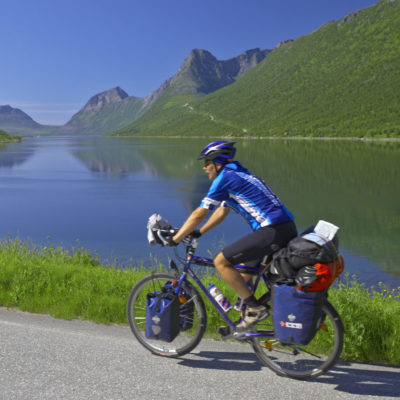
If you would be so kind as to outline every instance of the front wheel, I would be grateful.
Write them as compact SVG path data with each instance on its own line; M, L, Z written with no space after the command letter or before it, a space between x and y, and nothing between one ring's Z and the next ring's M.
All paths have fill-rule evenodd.
M194 286L189 281L184 281L181 287L184 300L180 307L180 331L173 341L169 342L146 337L146 310L147 294L161 291L165 284L176 280L175 276L165 273L154 273L139 281L133 288L130 293L127 304L127 315L130 327L137 340L146 348L156 355L160 355L168 357L177 357L187 353L194 349L200 341L204 333L206 326L206 310L202 298ZM190 308L190 313L186 312Z
M324 373L332 367L338 360L342 350L344 330L342 322L339 315L335 309L327 300L322 307L322 311L325 316L321 322L320 327L315 336L310 343L304 346L280 343L277 339L261 337L253 338L251 343L254 350L260 361L279 375L299 379L305 380L316 377ZM257 330L273 330L272 318L270 317L257 325Z

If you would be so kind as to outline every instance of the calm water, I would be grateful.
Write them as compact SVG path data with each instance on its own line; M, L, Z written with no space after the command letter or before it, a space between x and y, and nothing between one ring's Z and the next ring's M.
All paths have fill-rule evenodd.
M50 243L69 248L83 246L98 254L103 262L116 262L123 265L137 265L140 259L147 265L152 257L165 261L173 250L150 247L146 240L146 225L148 216L157 211L174 225L179 226L197 205L210 184L195 157L208 140L176 140L66 137L62 138L31 138L20 143L0 147L0 207L1 213L0 238L17 237L43 245ZM361 280L369 285L376 285L380 280L390 287L400 286L400 192L399 177L400 143L382 143L335 141L270 141L249 140L238 143L238 159L253 172L265 179L295 215L299 229L304 229L323 218L340 226L340 247L346 261L346 271L357 274ZM249 232L247 224L232 212L225 222L200 240L199 253L213 255L222 246Z

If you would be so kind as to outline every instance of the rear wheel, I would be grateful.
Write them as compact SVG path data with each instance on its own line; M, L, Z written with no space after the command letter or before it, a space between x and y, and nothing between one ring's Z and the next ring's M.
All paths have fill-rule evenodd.
M182 286L183 292L181 297L180 314L180 331L176 338L170 342L150 338L146 337L146 302L148 293L159 292L164 286L168 282L176 280L175 276L165 273L154 273L140 280L133 288L130 293L127 304L127 315L130 327L134 335L143 346L155 354L170 357L178 357L191 351L200 341L204 333L206 326L206 313L204 304L200 295L194 286L189 282L183 282Z
M279 375L304 380L316 377L324 373L332 367L338 360L342 350L344 329L340 317L335 309L329 302L325 302L322 309L325 318L321 321L319 330L309 344L304 346L280 343L277 339L261 337L253 338L251 344L260 361ZM273 331L272 316L257 325L257 330L268 330Z

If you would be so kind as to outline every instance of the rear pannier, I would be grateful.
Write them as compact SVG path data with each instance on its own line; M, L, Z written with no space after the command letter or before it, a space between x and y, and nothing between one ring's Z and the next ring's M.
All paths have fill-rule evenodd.
M280 342L301 345L306 345L312 340L320 326L323 317L322 308L323 303L326 298L326 292L304 292L293 286L285 284L275 284L273 287L273 320L275 335Z
M274 254L269 270L269 280L274 283L272 288L273 310L273 320L275 335L280 342L301 345L305 345L310 342L320 327L324 317L322 307L327 297L327 290L344 269L344 262L338 251L337 227L324 221L320 221L317 225L300 236L295 238L288 243L287 247Z

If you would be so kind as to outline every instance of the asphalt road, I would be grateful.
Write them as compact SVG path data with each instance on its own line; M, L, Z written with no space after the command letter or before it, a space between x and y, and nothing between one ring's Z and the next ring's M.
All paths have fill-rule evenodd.
M279 377L258 361L249 345L209 340L203 340L193 353L178 359L167 359L153 355L140 346L126 326L105 326L83 321L68 321L55 319L49 316L26 313L0 308L0 400L41 399L108 399L211 399L216 400L231 399L294 399L299 400L322 399L392 399L400 397L400 369L373 365L341 363L327 374L312 381L305 382Z

